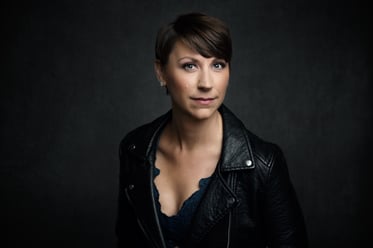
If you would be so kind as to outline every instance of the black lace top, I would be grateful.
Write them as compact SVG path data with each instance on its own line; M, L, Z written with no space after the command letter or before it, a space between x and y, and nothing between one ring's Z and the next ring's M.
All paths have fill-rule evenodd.
M158 216L162 230L165 241L168 248L181 247L188 233L192 220L193 216L206 189L209 181L211 177L206 178L202 178L199 182L199 190L195 191L189 198L185 200L181 208L177 214L173 216L168 216L164 214L161 210L161 206L159 202L159 193L154 183L154 195ZM160 170L154 166L154 178L160 174Z

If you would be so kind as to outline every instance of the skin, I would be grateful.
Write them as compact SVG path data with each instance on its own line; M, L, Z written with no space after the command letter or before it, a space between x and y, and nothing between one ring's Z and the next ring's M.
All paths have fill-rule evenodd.
M223 124L218 108L223 102L228 85L230 72L228 63L222 59L204 57L180 41L177 41L169 56L168 62L163 68L159 62L155 62L155 69L158 79L166 84L171 98L172 106L172 119L167 125L161 135L156 156L156 166L161 172L154 181L160 195L159 200L162 212L169 216L176 215L185 200L191 196L199 187L199 179L211 176L215 169L221 153L223 134Z
M229 64L222 59L218 59L214 57L210 58L206 58L196 52L179 40L175 45L169 56L168 63L163 67L156 61L155 68L157 76L160 81L165 83L169 91L171 97L173 113L178 115L182 118L189 119L188 121L195 121L207 119L216 114L216 110L223 102L228 84L229 76Z

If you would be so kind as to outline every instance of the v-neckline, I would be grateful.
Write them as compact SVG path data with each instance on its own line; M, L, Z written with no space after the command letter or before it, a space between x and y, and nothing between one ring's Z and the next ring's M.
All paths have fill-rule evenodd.
M160 169L154 166L154 176L153 180L154 188L156 194L155 196L155 200L157 203L159 207L159 211L164 217L169 218L178 218L183 211L186 207L200 192L200 191L204 189L204 188L208 183L211 177L211 176L205 178L201 178L199 181L198 185L199 185L197 190L195 191L188 197L184 200L181 206L178 210L176 214L170 216L166 214L162 211L161 204L159 201L159 198L160 194L156 185L154 182L155 178L161 173Z

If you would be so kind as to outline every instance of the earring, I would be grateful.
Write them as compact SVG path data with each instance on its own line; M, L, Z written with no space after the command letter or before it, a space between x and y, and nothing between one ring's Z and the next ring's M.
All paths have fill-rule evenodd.
M165 88L166 90L166 95L169 95L169 93L166 82L160 81L160 86Z

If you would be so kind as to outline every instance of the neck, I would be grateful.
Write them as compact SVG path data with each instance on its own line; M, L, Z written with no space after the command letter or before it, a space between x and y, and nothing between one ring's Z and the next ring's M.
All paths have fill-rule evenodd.
M180 114L174 113L171 121L169 127L169 131L170 137L173 143L176 144L181 151L186 150L191 151L201 147L205 148L211 146L216 146L217 144L221 144L223 135L223 128L222 119L220 114L217 110L210 118L202 120L197 120Z

